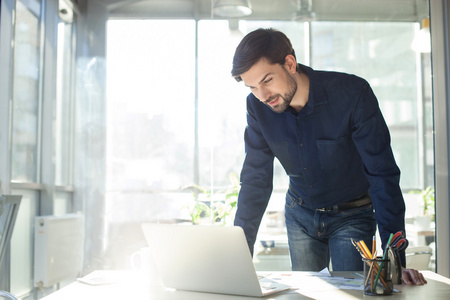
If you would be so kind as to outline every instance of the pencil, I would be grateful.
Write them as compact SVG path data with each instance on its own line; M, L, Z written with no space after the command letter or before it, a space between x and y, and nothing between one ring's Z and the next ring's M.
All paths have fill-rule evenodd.
M373 286L373 285L375 277L376 271L372 268L375 263L376 265L376 261L373 261L372 260L372 264L371 267L369 271L370 271L371 283L372 288ZM374 250L372 255L373 259L374 260L376 260L376 250ZM382 276L381 279L383 279Z
M374 234L372 241L372 259L376 259L376 238ZM376 262L372 262L372 264L370 271L371 282L371 286L373 287L375 275L374 276L375 272L372 267L373 267L373 264L376 264Z
M372 277L371 281L371 283L372 281L371 286L373 285L373 274L374 270L373 269L374 264L372 261L370 264L370 268L368 273L372 275L372 276L367 276L365 281L364 286L366 286L370 277Z
M363 240L362 239L359 243L362 245L363 251L364 251L367 258L372 259L372 255L368 248Z
M375 258L377 257L375 257L376 247L376 238L374 234L372 242L372 257Z

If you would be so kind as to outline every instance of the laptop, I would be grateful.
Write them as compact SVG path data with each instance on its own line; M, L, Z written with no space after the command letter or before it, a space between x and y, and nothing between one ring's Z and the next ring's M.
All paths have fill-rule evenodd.
M242 227L233 226L195 225L165 224L143 223L142 227L146 240L151 250L162 281L166 287L181 290L260 297L286 290L291 287L268 278L258 278Z

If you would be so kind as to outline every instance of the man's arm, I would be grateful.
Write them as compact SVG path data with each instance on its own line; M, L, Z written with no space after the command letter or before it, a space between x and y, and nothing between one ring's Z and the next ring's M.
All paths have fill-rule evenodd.
M239 195L237 209L234 224L243 228L244 230L251 254L253 255L254 251L254 247L258 230L268 202L271 193L271 189L264 189L246 184L242 184Z
M382 247L385 247L390 234L399 231L405 231L404 216L405 218L405 205L402 193L399 185L400 175L400 171L395 161L390 144L390 134L379 107L378 102L368 83L363 90L353 112L353 128L352 137L364 164L364 171L370 183L370 193L375 210L376 219L382 242ZM402 253L401 258L403 266L405 266L405 257Z
M250 251L253 254L254 245L261 220L263 216L272 192L273 180L273 164L274 156L263 136L258 125L259 121L252 107L250 96L247 99L247 126L244 138L246 155L240 177L241 183L241 187L238 198L237 210L235 218L234 224L243 228L246 236Z

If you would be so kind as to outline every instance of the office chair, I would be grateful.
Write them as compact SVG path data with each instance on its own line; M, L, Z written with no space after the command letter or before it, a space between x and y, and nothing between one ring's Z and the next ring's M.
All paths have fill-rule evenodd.
M433 253L431 247L427 246L417 246L415 247L408 247L405 251L406 260L406 264L407 268L411 268L419 270L429 270L430 259Z
M18 300L15 296L8 292L4 291L0 291L0 298L2 298L12 300Z

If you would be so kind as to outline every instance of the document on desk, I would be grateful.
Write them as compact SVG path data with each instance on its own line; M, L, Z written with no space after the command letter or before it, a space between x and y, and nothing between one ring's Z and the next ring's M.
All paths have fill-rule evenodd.
M267 278L292 287L291 289L293 293L302 293L315 291L350 290L363 290L364 278L355 273L353 277L340 277L331 275L328 269L325 269L320 272L294 272L284 273L280 272L267 274L264 276Z
M81 278L77 278L78 282L94 286L105 285L121 284L129 282L132 282L137 280L136 276L130 276L129 272L116 270L107 272L103 270L101 271L95 271Z

